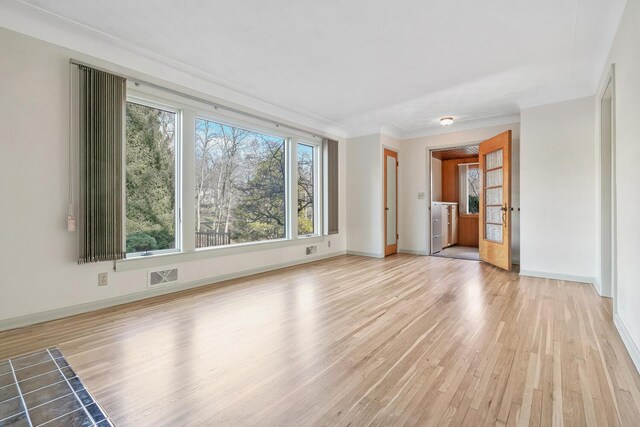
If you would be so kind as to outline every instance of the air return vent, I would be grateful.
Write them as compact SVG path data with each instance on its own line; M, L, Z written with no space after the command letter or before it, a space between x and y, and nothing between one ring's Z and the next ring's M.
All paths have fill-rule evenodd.
M178 268L167 268L169 269L155 270L148 270L148 288L163 286L179 282L178 281Z

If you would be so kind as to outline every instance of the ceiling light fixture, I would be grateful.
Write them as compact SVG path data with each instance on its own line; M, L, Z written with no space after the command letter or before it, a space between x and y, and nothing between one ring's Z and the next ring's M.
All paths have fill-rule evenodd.
M454 121L453 117L444 117L440 119L440 121L441 125L446 126L450 126Z

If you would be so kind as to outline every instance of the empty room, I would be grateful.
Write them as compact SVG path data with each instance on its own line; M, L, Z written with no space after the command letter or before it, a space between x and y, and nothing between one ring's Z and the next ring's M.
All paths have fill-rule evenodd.
M448 1L159 1L3 0L0 4L0 222L0 426L548 426L636 426L640 419L640 244L640 191L640 50L640 2L633 0Z

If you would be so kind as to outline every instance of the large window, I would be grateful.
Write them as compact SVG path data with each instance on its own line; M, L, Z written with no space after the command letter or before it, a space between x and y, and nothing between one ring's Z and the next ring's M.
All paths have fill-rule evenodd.
M177 112L140 103L127 101L126 117L126 253L150 254L158 251L175 250L177 246L176 184L177 122Z
M191 252L197 249L208 249L277 241L282 245L284 241L321 235L325 213L323 171L326 146L322 139L285 126L266 124L258 119L233 113L219 116L215 108L208 109L177 96L164 98L131 88L126 109L126 174L125 219L126 251L129 257L145 256L174 252Z
M297 146L297 164L298 180L297 184L298 200L297 212L298 216L298 236L304 236L315 234L316 224L316 171L316 147L308 144L300 143Z
M467 198L468 196L467 205L467 213L472 214L479 214L479 193L480 175L480 171L477 164L471 165L467 168Z
M195 220L196 248L280 239L287 237L286 192L286 140L281 137L272 136L204 119L198 117L195 124L195 175L196 181Z

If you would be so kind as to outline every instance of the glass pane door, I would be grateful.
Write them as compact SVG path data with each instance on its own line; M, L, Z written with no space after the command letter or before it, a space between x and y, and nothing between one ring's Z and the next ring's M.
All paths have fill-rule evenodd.
M503 185L503 150L499 149L485 155L484 186L483 190L485 202L484 223L484 233L485 239L494 242L499 243L503 243Z

